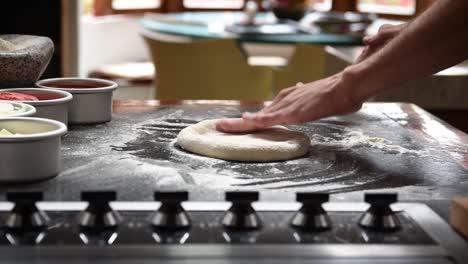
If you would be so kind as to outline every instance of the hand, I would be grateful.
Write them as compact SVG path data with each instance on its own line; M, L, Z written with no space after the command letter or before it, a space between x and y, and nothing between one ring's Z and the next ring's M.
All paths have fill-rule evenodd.
M377 34L373 36L367 36L363 38L363 41L366 46L356 60L356 63L358 63L369 57L375 53L383 47L401 31L407 24L393 25L385 24L380 27Z
M353 82L345 76L344 71L327 78L306 84L301 84L282 90L276 97L272 103L257 113L244 113L241 118L222 119L216 124L216 129L225 132L243 132L256 130L282 124L294 124L312 121L325 117L357 111L361 108L362 102L354 102L351 97L351 89L354 89Z

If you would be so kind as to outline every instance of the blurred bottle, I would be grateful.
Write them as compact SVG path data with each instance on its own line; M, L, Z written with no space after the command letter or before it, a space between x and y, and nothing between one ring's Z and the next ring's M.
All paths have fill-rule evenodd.
M250 25L254 25L255 23L255 18L258 11L258 6L255 0L249 0L245 5L244 11L246 16L246 24Z
M269 0L271 7L271 9L276 17L280 20L293 20L298 21L303 18L307 11L309 6L309 0Z

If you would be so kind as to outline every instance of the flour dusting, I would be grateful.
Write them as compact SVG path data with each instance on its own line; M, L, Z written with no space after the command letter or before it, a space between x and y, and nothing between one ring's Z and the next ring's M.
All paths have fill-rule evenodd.
M311 145L319 147L331 147L339 149L348 150L363 148L369 148L377 150L387 154L408 154L419 155L424 154L420 151L408 149L399 145L394 144L390 141L386 139L378 137L372 137L365 134L359 131L350 131L343 134L333 133L333 138L320 135L317 134L312 136Z
M16 49L16 46L12 43L8 41L4 40L0 38L0 51L12 51Z

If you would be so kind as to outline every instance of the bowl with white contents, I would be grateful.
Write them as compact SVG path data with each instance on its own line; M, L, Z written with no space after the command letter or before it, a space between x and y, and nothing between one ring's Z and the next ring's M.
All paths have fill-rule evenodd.
M37 112L34 116L35 117L51 119L67 124L68 122L68 113L69 103L72 101L73 97L70 93L60 90L36 88L17 88L13 89L6 89L0 90L0 100L6 100L29 104L35 107Z
M60 173L60 157L61 137L67 132L67 128L65 124L54 120L30 117L10 117L6 118L0 118L0 182L9 183L16 183L38 181L54 177Z
M35 107L31 105L18 102L4 101L0 101L0 118L9 117L27 117L32 116L37 113Z
M95 124L109 122L112 118L112 99L113 91L117 89L117 83L110 81L101 79L89 78L54 78L37 81L35 85L41 88L54 89L68 92L73 95L73 99L70 104L68 120L69 124Z

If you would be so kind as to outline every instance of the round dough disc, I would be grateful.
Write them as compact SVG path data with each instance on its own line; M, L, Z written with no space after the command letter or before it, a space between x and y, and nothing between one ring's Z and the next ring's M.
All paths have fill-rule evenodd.
M215 125L217 119L203 121L185 128L178 134L177 140L177 144L184 149L191 152L205 156L227 160L238 161L276 161L293 159L304 155L308 152L310 145L310 139L303 133L290 130L282 126L276 126L266 129L249 133L224 133L216 130Z

